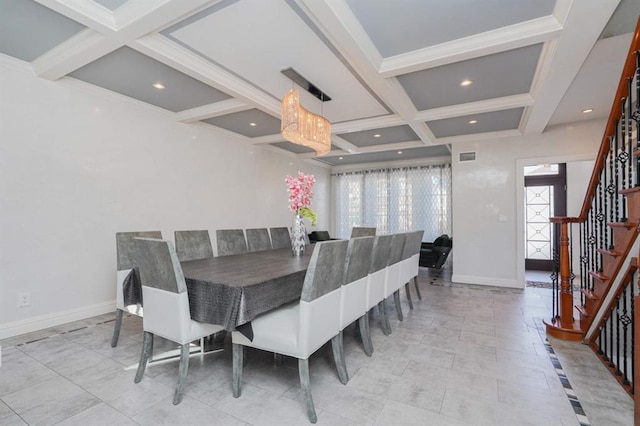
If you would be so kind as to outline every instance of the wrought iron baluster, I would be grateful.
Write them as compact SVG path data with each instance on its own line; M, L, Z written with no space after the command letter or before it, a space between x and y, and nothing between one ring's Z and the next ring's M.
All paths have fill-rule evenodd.
M616 316L615 320L616 342L615 353L616 357L615 366L615 375L619 377L623 374L620 369L621 362L620 358L621 354L620 348L621 344L620 330L622 321L620 313L621 309L621 298L622 297L618 296L616 302L614 311Z
M607 347L607 356L609 361L608 364L609 367L614 367L615 365L613 361L614 335L614 320L613 322L614 310L615 308L612 306L609 310L609 318L607 322L609 326L609 341Z
M633 179L633 172L632 168L633 164L632 158L633 152L633 147L632 124L631 120L633 111L632 110L632 101L633 87L632 89L633 79L628 77L627 82L627 89L628 93L627 98L627 112L626 116L627 120L627 153L628 177L629 187L633 186L632 185Z
M634 394L635 384L635 284L637 281L637 277L634 272L630 288L630 309L632 321L631 322L631 331L630 335L631 339L631 361L630 359L631 365L631 393Z
M630 287L633 287L634 283L634 277L632 276L630 282L623 292L622 297L622 309L621 321L623 325L623 340L622 344L623 348L622 352L623 354L623 361L622 370L623 374L622 385L629 385L628 374L628 360L627 356L628 346L628 338L629 326L633 319L629 317L627 307L628 305L627 294L630 290Z
M619 174L619 167L618 144L618 136L619 120L616 120L614 128L615 128L613 139L613 154L615 159L614 176L613 180L614 184L615 203L616 221L624 221L620 214L620 206L619 181L620 183Z
M619 142L620 144L617 152L619 164L621 181L620 189L626 189L626 174L625 165L627 158L626 159L625 142L626 142L625 137L626 124L625 113L625 106L626 98L622 98L620 102L621 102L621 116L619 121L620 125L620 133ZM623 221L626 222L628 218L627 206L626 197L622 197L622 210L624 217Z

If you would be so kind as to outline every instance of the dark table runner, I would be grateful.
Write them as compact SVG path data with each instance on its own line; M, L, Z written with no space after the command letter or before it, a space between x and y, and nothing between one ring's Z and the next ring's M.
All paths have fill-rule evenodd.
M221 325L228 331L233 331L248 323L258 315L290 302L299 300L312 249L308 246L303 257L293 257L290 249L272 250L189 261L181 263L189 294L191 317L197 321ZM250 327L243 327L250 334Z

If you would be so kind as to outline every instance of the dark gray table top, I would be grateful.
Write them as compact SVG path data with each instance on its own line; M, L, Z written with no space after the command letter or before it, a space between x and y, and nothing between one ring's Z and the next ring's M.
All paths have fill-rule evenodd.
M293 257L290 249L280 249L188 261L181 263L189 295L192 320L221 325L231 332L243 324L247 324L258 315L290 302L299 300L306 272L313 248L307 245L304 257Z

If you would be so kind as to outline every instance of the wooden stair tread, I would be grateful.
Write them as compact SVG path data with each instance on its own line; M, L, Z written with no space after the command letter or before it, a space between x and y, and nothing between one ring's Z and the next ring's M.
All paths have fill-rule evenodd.
M600 297L592 291L588 289L582 289L581 291L585 296L587 298L595 301L600 299Z
M597 248L596 251L602 254L610 256L616 258L614 257L618 257L622 255L622 253L614 250L610 250L599 248Z
M575 307L579 312L582 316L586 317L590 317L592 315L589 315L584 307L579 305L575 305Z
M581 327L581 323L580 320L574 320L569 328L562 326L559 319L553 319L550 321L542 320L546 327L546 333L552 336L563 340L574 341L582 341L584 332Z
M640 192L640 186L634 186L634 187L622 189L618 191L620 194L627 195L631 194L638 193Z
M626 221L628 222L610 222L609 221L608 226L614 228L619 227L623 227L629 229L633 229L631 228L637 227L638 223L636 222L632 222Z
M604 274L604 273L597 271L589 271L588 273L595 278L596 278L603 282L609 280L609 277Z

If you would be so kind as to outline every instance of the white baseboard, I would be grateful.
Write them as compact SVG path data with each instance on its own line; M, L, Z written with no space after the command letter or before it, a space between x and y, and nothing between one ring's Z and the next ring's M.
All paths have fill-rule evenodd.
M525 284L517 281L519 280L514 280L498 278L484 277L473 276L459 275L453 274L451 280L452 282L457 283L472 284L488 286L502 287L523 289Z
M53 313L4 324L0 324L0 340L15 336L40 330L74 321L80 320L115 311L115 300L107 302L104 302L75 309Z

